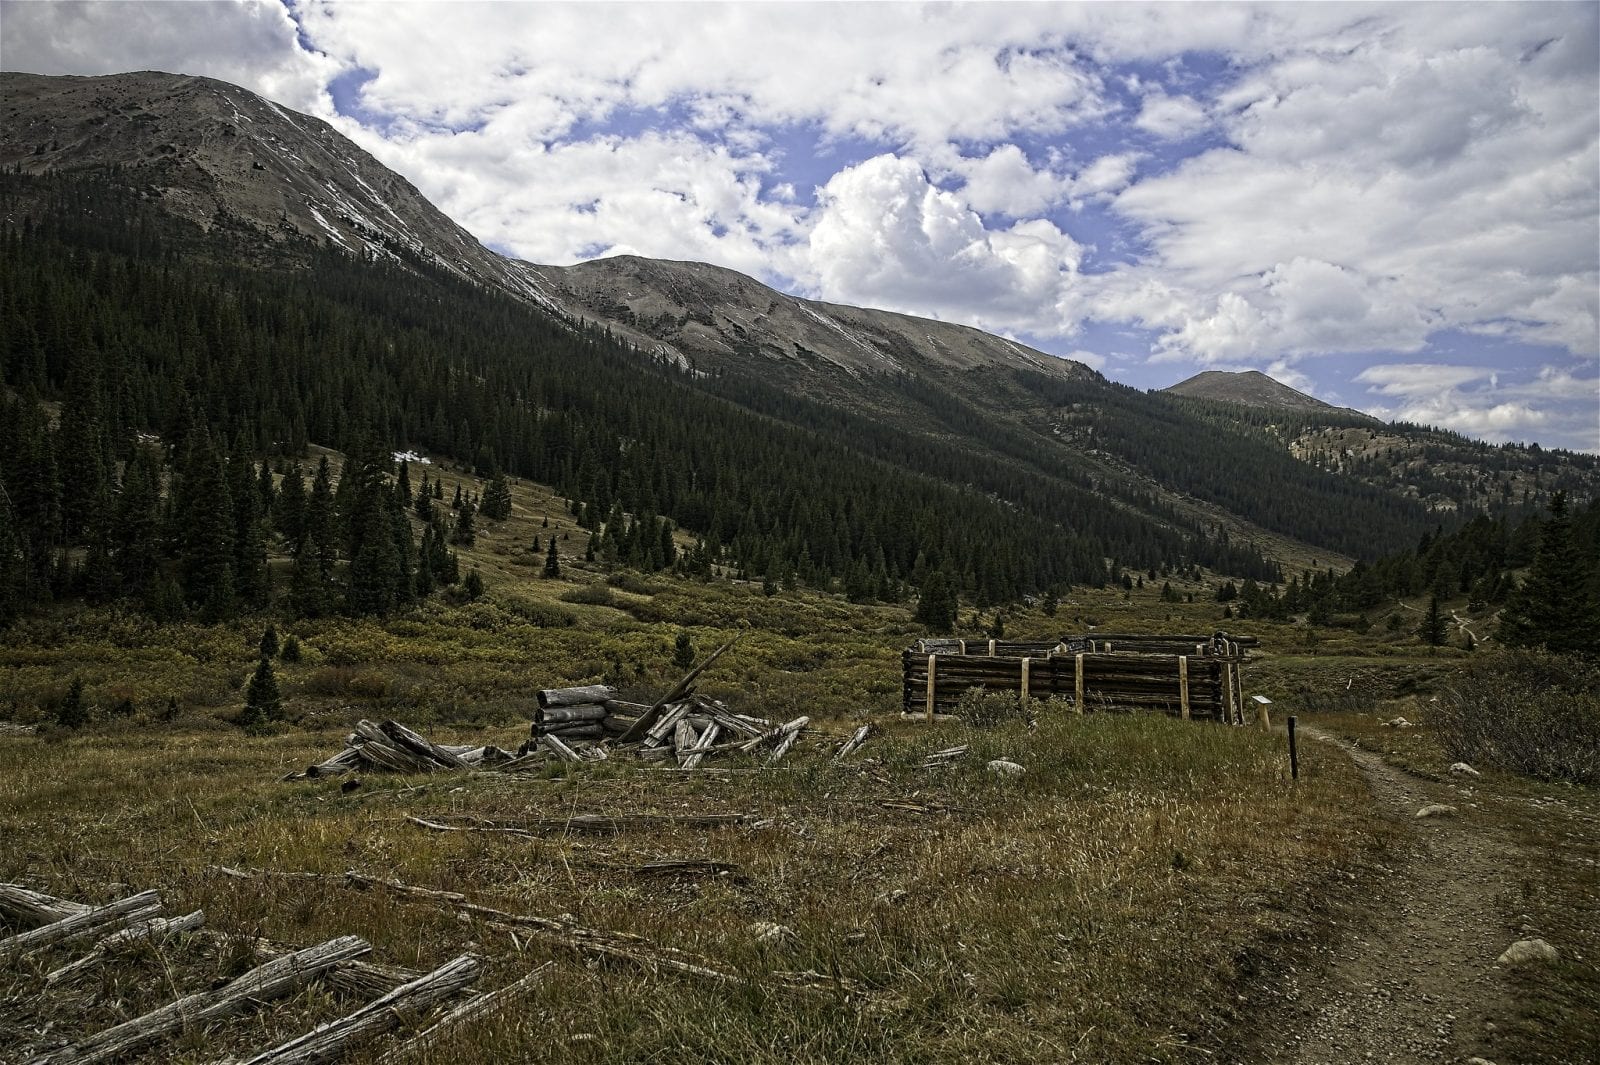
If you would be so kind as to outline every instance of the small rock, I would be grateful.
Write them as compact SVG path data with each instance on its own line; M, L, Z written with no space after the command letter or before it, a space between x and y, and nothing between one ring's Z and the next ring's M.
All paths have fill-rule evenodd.
M1457 762L1450 766L1449 771L1453 774L1475 777L1481 776L1480 772L1465 762Z
M1015 762L1004 759L996 759L988 762L986 768L993 774L1005 776L1022 776L1026 771L1025 767Z
M1468 1059L1466 1065L1495 1065L1495 1063L1487 1059L1479 1057L1475 1057Z
M1413 724L1402 716L1399 716L1384 723L1386 727L1397 728L1401 729L1414 727Z
M795 932L788 927L777 923L765 921L755 921L748 927L757 943L775 944L786 942L797 937Z
M1516 941L1497 959L1497 963L1512 966L1535 962L1556 962L1559 956L1555 948L1541 937Z
M1415 814L1415 818L1446 817L1454 816L1457 812L1456 807L1442 804L1432 804L1423 807Z

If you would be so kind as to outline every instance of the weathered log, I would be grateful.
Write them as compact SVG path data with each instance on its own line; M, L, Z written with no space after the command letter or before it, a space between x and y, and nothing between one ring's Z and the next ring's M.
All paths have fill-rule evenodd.
M466 765L457 755L430 741L394 720L384 720L379 726L383 733L391 739L396 745L421 758L435 762L442 768L451 769L466 769Z
M679 721L688 715L691 703L678 703L670 705L643 734L643 741L647 747L661 746L667 742L667 737L673 734ZM629 742L631 731L621 736L621 742Z
M89 905L42 893L17 884L0 883L0 916L4 916L11 923L31 928L56 922L91 909Z
M796 733L808 725L810 720L809 716L802 716L791 721L773 728L738 746L739 751L749 752L767 743L780 741L785 737Z
M547 734L540 737L539 743L564 761L575 762L583 761L582 756L559 737Z
M641 864L634 870L638 874L644 876L717 875L738 875L742 869L738 864L709 859L679 859L677 860L665 860Z
M534 725L550 725L575 722L599 722L609 715L610 711L602 704L585 704L548 709L541 708L535 712Z
M666 707L687 695L693 682L699 675L739 641L742 636L741 632L725 643L709 656L706 660L695 667L678 682L671 691L639 716L638 720L622 737L622 742L637 742L656 724L656 719L664 712Z
M685 717L678 720L673 731L672 747L680 762L686 757L688 752L697 745L699 738L699 733Z
M833 761L838 762L844 759L862 746L870 734L872 728L871 724L864 724L858 728L848 740L839 748L834 757Z
M680 764L683 768L690 769L698 767L716 740L722 728L721 724L715 720L708 724L696 743L687 751Z
M93 907L70 915L48 924L0 940L0 959L9 958L113 927L120 927L158 914L161 908L160 894L155 890L148 890L102 906Z
M136 1018L104 1030L78 1042L35 1057L28 1065L87 1065L126 1058L134 1052L187 1026L199 1027L263 1001L270 1000L294 990L336 966L371 950L368 944L358 937L345 936L277 958L248 972L220 988L192 994Z
M197 910L185 915L173 918L151 917L105 936L97 942L89 954L52 971L45 976L45 983L53 985L67 981L96 966L108 957L123 953L140 943L163 939L168 935L197 930L204 925L204 912Z
M614 699L606 699L603 704L609 713L616 716L635 718L649 711L650 705Z
M603 685L583 686L537 691L536 698L538 706L542 710L571 707L588 704L603 704L608 700L615 700L619 692L615 688Z
M628 830L651 831L673 827L724 827L750 824L756 819L753 814L577 814L564 817L535 817L508 824L478 819L469 825L452 825L444 823L447 815L436 815L429 820L409 815L408 821L436 831L477 831L524 835L551 833L565 834L569 832L615 834Z
M558 735L567 741L578 739L592 740L602 738L609 734L599 721L593 722L571 722L539 729L537 734L541 736Z
M481 993L447 1013L430 1026L384 1055L387 1061L401 1061L435 1048L455 1030L471 1021L486 1017L505 1008L515 998L529 991L543 981L555 967L555 962L546 962L513 983L494 991Z
M935 768L947 765L966 756L970 750L970 745L962 745L934 752L926 756L923 763L923 768Z
M351 1048L399 1026L402 1018L401 1010L422 1011L454 995L476 981L482 970L482 961L468 952L413 981L394 989L345 1017L322 1025L299 1037L248 1059L245 1065L312 1065L337 1059Z
M801 733L801 728L795 728L778 740L776 746L769 756L765 764L773 765L780 761L796 743Z

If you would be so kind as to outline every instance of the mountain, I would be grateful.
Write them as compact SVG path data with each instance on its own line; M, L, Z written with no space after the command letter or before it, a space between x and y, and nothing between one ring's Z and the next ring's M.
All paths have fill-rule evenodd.
M55 256L66 288L85 250L142 277L157 254L233 294L172 311L149 338L102 344L98 376L126 378L95 405L119 408L130 432L183 424L185 404L201 401L233 436L344 446L358 425L380 426L392 445L413 444L549 483L579 503L669 517L756 573L768 565L841 575L853 566L905 581L942 556L998 595L1116 570L1197 564L1240 575L1270 575L1270 561L1340 563L1409 546L1446 511L1535 506L1558 486L1587 499L1600 477L1586 456L1505 451L1516 480L1426 481L1434 465L1391 477L1341 434L1378 428L1413 445L1412 427L1386 427L1261 379L1311 407L1248 407L1118 386L1086 367L965 326L796 298L722 267L621 256L562 268L518 262L486 249L401 179L326 125L213 79L145 72L90 79L0 74L4 223L37 256ZM16 342L7 385L60 400L70 386L69 319L85 314L48 285L9 299L40 345ZM180 320L234 320L230 299L253 311L229 330L251 338L246 356L226 334L197 345ZM105 318L95 336L120 338L131 310L90 290L74 298ZM251 399L195 351L212 359L279 358L250 372ZM1480 472L1498 450L1446 435L1427 440Z
M1208 370L1161 390L1170 394L1191 398L1230 402L1253 407L1307 411L1340 411L1359 414L1346 408L1337 408L1280 382L1261 372L1252 370L1236 372Z

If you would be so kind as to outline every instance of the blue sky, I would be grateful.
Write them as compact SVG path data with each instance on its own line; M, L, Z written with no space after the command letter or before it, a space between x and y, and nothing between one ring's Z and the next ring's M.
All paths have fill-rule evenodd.
M252 0L237 3L5 4L4 67L62 74L158 68L221 77L333 122L492 247L536 262L563 263L618 252L718 262L797 294L971 323L1089 363L1117 381L1158 388L1203 369L1260 369L1329 401L1482 437L1600 451L1600 4L980 4L361 4Z

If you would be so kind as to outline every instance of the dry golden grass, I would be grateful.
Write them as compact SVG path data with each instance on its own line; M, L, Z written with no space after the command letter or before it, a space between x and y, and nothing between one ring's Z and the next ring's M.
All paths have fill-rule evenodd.
M457 1039L436 1060L681 1061L1188 1060L1191 1045L1218 1045L1259 960L1314 926L1300 900L1340 868L1360 861L1382 834L1363 812L1362 788L1348 764L1329 759L1291 787L1278 741L1259 733L1145 717L1055 715L1033 735L1017 726L982 732L897 725L849 766L833 766L821 735L772 771L691 775L607 765L538 777L372 777L348 796L333 782L277 783L276 776L339 746L336 732L249 739L211 732L7 741L0 749L0 831L21 844L0 856L0 876L91 901L128 889L161 888L171 909L205 907L212 927L302 945L348 932L368 937L379 960L431 968L471 945L493 959L485 986L497 986L550 957L556 974L505 1016ZM615 962L597 963L423 903L325 881L229 879L209 869L216 864L339 874L347 868L456 892L502 910L575 919L707 956L752 980L732 989ZM28 971L7 973L0 985L0 1042L13 1044L52 1019L65 1032L91 1031L239 967L193 943L120 962L66 996L35 996ZM427 832L404 816L470 813L506 824L571 813L710 812L755 814L758 826L540 838ZM152 1051L147 1060L201 1061L262 1046L354 1005L318 988L248 1018ZM798 994L768 986L767 972L809 969L854 981L854 994ZM738 866L737 875L653 879L636 872L643 862L706 857ZM922 770L922 754L959 741L974 745L969 759L948 770ZM1006 755L1030 767L1016 782L986 773L985 760ZM794 937L762 946L750 929L759 920L786 925ZM514 743L515 731L474 729L453 734Z

